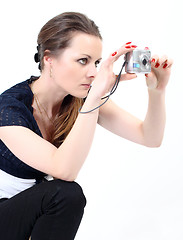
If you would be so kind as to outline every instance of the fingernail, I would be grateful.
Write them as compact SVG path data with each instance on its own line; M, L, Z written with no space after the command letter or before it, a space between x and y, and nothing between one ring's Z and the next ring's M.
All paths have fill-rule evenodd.
M149 50L149 48L147 47L145 47L145 50Z
M118 53L116 52L115 52L111 55L114 56Z
M132 47L130 46L125 46L125 48L130 49Z
M155 68L157 68L161 65L157 62L155 66Z
M164 68L166 68L168 65L166 62L163 67Z
M133 48L137 48L137 46L135 45L130 46Z
M151 62L155 62L155 61L154 57L151 61Z
M131 42L127 42L126 45L133 43Z
M146 77L148 77L148 74L145 74Z

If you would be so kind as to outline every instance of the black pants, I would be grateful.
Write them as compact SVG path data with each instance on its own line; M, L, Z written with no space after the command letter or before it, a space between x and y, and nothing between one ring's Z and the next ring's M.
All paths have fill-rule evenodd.
M86 199L80 186L75 182L70 182L59 180L52 180L54 181L43 182L28 189L7 200L3 199L0 200L0 240L28 240L31 235L31 240L73 240L75 236L81 221L86 203Z

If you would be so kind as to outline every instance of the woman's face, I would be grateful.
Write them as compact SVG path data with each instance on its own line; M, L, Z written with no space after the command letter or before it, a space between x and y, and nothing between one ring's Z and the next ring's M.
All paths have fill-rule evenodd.
M56 58L52 58L52 75L54 80L57 85L57 87L67 95L68 94L72 95L76 97L82 98L86 97L91 84L95 77L97 73L97 65L100 63L102 51L102 42L100 38L95 36L90 35L83 33L78 33L74 35L68 48L67 48Z

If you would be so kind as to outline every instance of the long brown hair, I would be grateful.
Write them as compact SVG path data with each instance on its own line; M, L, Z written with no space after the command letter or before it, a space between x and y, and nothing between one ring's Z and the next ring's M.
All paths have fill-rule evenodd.
M95 23L91 20L85 15L80 13L74 12L65 12L53 18L46 23L42 28L39 33L37 42L38 44L38 56L40 63L40 70L42 71L44 68L44 63L43 59L46 54L49 54L53 56L56 56L61 53L61 51L68 47L73 37L73 33L78 32L82 32L91 35L96 36L102 39L101 35L98 28ZM70 131L78 115L78 111L80 107L81 107L83 103L83 99L77 98L69 95L64 98L60 110L56 119L54 122L54 127L52 135L50 140L54 145L58 147L64 140Z

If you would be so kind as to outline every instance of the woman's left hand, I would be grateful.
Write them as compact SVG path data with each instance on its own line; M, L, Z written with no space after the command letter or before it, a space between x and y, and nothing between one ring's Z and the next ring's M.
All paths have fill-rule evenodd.
M168 57L166 56L164 56L161 58L160 59L158 55L154 55L151 60L151 71L149 74L145 74L146 78L146 82L149 89L153 89L156 90L161 91L165 90L169 80L171 72L171 68L173 63L172 59L168 59Z

